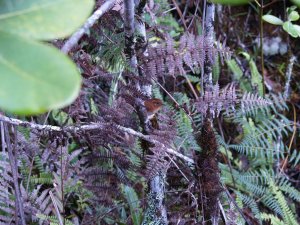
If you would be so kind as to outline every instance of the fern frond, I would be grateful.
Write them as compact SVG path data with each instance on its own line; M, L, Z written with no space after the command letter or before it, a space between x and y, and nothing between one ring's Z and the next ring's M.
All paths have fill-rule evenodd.
M55 216L50 216L42 214L37 214L37 216L40 220L49 222L50 224L51 225L60 225L59 219ZM64 223L67 225L72 225L75 224L71 221L67 219L64 219Z
M289 158L289 163L292 163L292 166L295 167L295 166L300 164L300 152L297 150L293 150L292 153Z
M261 219L260 210L257 203L255 199L247 195L245 195L239 192L236 192L238 198L240 198L245 206L249 207L254 214L257 219L261 222Z
M290 181L284 178L283 178L279 180L278 184L278 188L282 191L292 199L299 202L300 204L300 191L295 188L291 185Z
M240 80L243 75L243 71L242 70L237 63L235 59L230 59L232 60L228 60L226 61L227 65L231 71L232 73L233 71L234 77L235 80Z
M185 33L180 39L177 47L171 37L168 37L165 43L162 43L149 48L148 50L149 56L144 59L144 64L143 66L148 74L152 77L159 77L165 74L172 76L185 73L185 67L189 68L190 70L194 71L195 68L203 67L205 61L207 60L214 63L216 56L218 52L222 60L224 58L228 59L231 55L231 51L223 45L221 48L220 45L214 46L214 42L203 36L194 36L193 34Z
M272 192L280 207L282 211L282 212L281 216L283 217L283 221L287 224L293 225L297 225L298 223L295 217L295 215L291 210L285 198L282 193L279 189L274 183L272 180L270 183L270 189Z
M269 222L273 225L287 225L284 223L285 222L281 220L277 217L271 214L264 213L260 213L262 214L260 215L263 220L267 220Z
M276 151L274 146L273 141L278 141L278 137L281 137L284 133L288 135L288 132L292 131L292 123L287 118L283 117L279 119L274 117L274 118L265 121L258 125L252 133L246 135L240 144L229 145L229 147L249 156L257 156L259 152L261 156L262 155L271 154L267 156L272 156ZM281 150L284 151L285 149Z
M257 94L247 93L245 93L242 97L241 101L240 99L241 105L241 109L243 113L244 114L248 113L252 111L253 111L257 112L258 108L266 107L272 104L271 103L269 100L263 98Z

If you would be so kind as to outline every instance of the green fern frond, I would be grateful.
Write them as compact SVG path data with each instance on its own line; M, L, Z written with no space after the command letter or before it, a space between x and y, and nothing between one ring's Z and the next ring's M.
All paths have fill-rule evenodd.
M34 158L34 163L36 168L38 169L39 173L41 173L45 172L44 166L42 161L40 157L41 156L35 155Z
M292 122L284 117L279 118L273 118L265 121L260 124L258 124L254 131L249 134L244 138L240 144L229 145L229 147L249 156L253 156L257 157L259 152L261 156L262 156L268 153L274 153L275 151L273 141L277 141L278 137L282 137L283 134L287 134L292 131ZM270 156L273 154L269 155Z
M241 199L242 203L246 206L249 207L257 219L261 222L261 217L259 208L257 203L255 199L249 196L245 195L240 192L236 191L238 192L234 192L236 193L238 198Z
M272 170L260 169L253 169L255 170L251 171L241 174L239 174L238 179L242 182L246 184L249 183L251 183L259 185L266 185L269 183L269 179L272 177L275 177L275 175L273 171Z
M280 179L278 183L278 188L282 191L292 199L299 202L300 204L300 191L299 191L291 185L290 181L288 180L284 177L285 178Z
M123 71L126 66L125 54L123 53L124 47L124 33L120 33L116 34L117 33L108 32L107 35L110 39L104 39L101 44L101 46L98 53L97 54L99 55L98 62L101 66L109 71L109 72L114 73L118 73L121 71Z
M276 198L275 200L273 193L269 192L266 192L266 193L261 200L262 203L276 214L281 215L279 216L283 216L283 212L281 208L279 203L278 202ZM268 189L267 189L268 191L270 190Z
M198 149L199 151L199 147L195 139L193 133L193 129L192 122L190 118L182 109L178 110L174 109L175 113L174 117L176 121L177 127L177 131L179 138L177 138L176 143L178 145L182 147L187 150L194 149ZM187 96L181 93L175 93L174 96L179 105L188 104L189 104L189 100Z
M240 53L248 60L249 65L251 73L251 84L253 88L257 89L258 94L261 96L263 96L263 89L262 76L259 72L256 65L255 61L251 58L249 54L245 52Z
M276 199L277 199L284 214L282 215L284 216L283 218L284 220L287 224L296 225L298 224L296 219L294 215L295 215L291 210L284 196L277 186L273 183L275 182L270 182L270 187L274 194Z
M163 97L160 91L160 89L158 85L153 82L152 91L154 98L164 99L163 98Z
M53 177L51 173L40 173L38 177L38 175L32 175L32 177L30 179L30 183L35 184L49 184L49 185L53 184Z
M243 76L243 72L242 70L237 63L238 62L234 59L233 59L226 61L226 62L229 69L230 69L234 76L234 79L239 81L242 77ZM249 91L251 90L246 90Z
M198 77L200 76L195 76L187 74L186 75L187 77L191 82L196 83L200 82L202 80Z
M260 215L262 219L268 221L273 225L287 225L284 222L277 217L271 214L264 213L260 213L262 214Z
M289 163L291 163L292 167L296 167L295 166L300 164L300 151L296 150L294 150L292 151L292 155L290 155L289 159Z
M274 209L282 217L285 224L296 225L298 224L296 219L284 196L277 186L275 184L273 180L270 180L269 189L271 191L271 195L270 195L265 199L268 204L268 206Z
M42 214L38 214L36 215L37 217L38 218L43 221L46 221L50 223L50 225L60 225L60 223L57 217L55 216L50 216ZM73 225L73 222L67 219L65 219L64 222L65 225Z
M265 97L273 103L270 106L270 107L273 111L274 112L277 114L279 114L279 110L280 111L288 110L287 102L282 93L277 93L279 94L270 94L266 96L268 97Z

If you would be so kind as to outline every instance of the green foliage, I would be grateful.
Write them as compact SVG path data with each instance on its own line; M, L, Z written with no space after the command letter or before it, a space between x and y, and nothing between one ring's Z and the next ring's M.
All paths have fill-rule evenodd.
M73 180L72 185L66 185L65 190L65 195L72 195L74 196L76 200L77 206L76 210L81 213L84 213L85 211L90 209L90 199L94 196L92 192L84 187L84 183L81 181L77 181L74 185L74 181Z
M230 158L233 162L231 170L228 165L219 164L222 172L221 180L232 189L237 195L237 200L242 208L248 207L261 225L268 221L272 224L297 224L293 205L290 202L299 202L299 192L286 177L279 173L279 170L273 167L286 159L286 155L289 155L289 165L296 165L300 159L299 152L290 150L282 140L286 137L289 138L293 131L293 122L288 119L282 112L288 109L285 99L280 94L266 96L267 99L273 103L265 107L253 110L245 114L242 109L238 109L232 114L233 120L242 131L236 139L234 144L228 144L219 136L219 144L228 150L230 156L232 150L240 152L241 157L247 158L242 160L241 158L233 160ZM229 68L233 71L235 79L241 79L241 70L234 60L227 62ZM263 212L267 207L268 213ZM249 61L250 56L245 55ZM286 198L290 199L288 204Z
M226 61L228 67L231 71L233 74L233 79L237 81L241 90L245 91L246 92L251 92L252 88L251 87L251 83L243 76L243 72L239 65L238 65L236 60L235 59L231 59Z
M130 187L125 185L122 185L122 190L123 194L126 199L130 209L131 217L134 225L140 225L142 221L142 211L141 209L139 200L137 195L133 188Z
M221 66L220 63L220 58L221 57L217 56L212 68L212 74L214 83L217 83L219 79L220 75Z
M273 142L277 140L283 133L287 133L292 130L292 125L290 121L286 120L273 118L269 120L264 121L260 124L259 124L246 135L241 143L237 144L230 145L229 147L238 151L244 154L252 156L258 156L258 154L263 155L272 154L274 150L274 146ZM244 126L250 125L245 122Z
M241 201L245 207L249 207L254 215L256 219L258 219L261 223L261 217L259 207L257 202L251 197L247 195L240 193L242 192L237 191L236 194L237 194L237 198L241 200Z
M14 113L26 115L40 113L53 109L63 107L69 104L77 97L80 87L81 78L75 65L64 55L56 49L45 44L40 43L34 40L49 40L68 36L77 28L82 24L92 10L93 4L93 0L76 0L76 4L72 1L68 0L40 1L36 0L20 1L15 0L11 1L0 0L0 46L1 50L0 71L1 75L0 80L0 107L5 110Z
M183 109L175 110L174 108L175 114L175 118L177 126L178 137L176 140L176 144L181 147L186 151L190 151L191 148L195 150L199 150L200 149L198 144L197 144L193 134L193 126L192 122L191 117L189 117ZM188 101L189 103L188 97L184 94L178 92L173 95L179 105L189 104Z
M278 203L280 208L277 210L282 218L283 218L283 221L280 220L276 217L272 215L266 214L264 213L261 215L264 220L271 220L271 224L284 224L297 225L298 223L295 217L295 215L292 211L290 207L282 193L272 180L271 180L269 184L269 188L271 192L273 195L269 200L269 204L272 205L274 205Z
M0 81L0 107L8 111L21 114L30 114L43 112L55 108L59 108L71 103L76 98L80 88L80 83L81 79L76 67L70 60L56 49L52 47L17 36L6 33L0 32L0 46L1 50L0 69L1 76Z
M0 13L1 17L0 22L0 29L1 31L19 35L25 37L41 40L51 40L57 38L64 38L72 34L87 18L93 8L94 3L93 0L50 0L52 1L44 0L25 0L27 1L12 0L8 1L4 0L0 0Z
M299 20L300 17L298 12L294 10L298 7L294 6L293 6L288 8L287 7L287 12L288 18L287 16L287 21L283 21L279 18L275 16L271 15L264 15L262 18L263 20L267 22L275 25L279 25L290 35L295 38L300 37L300 26L293 23L292 22Z
M32 140L29 130L18 128L18 134L25 136L20 142L13 145L18 147L18 157L20 176L20 185L26 208L26 222L45 224L60 224L59 218L65 220L65 224L87 223L92 224L129 224L140 225L144 218L144 224L163 224L154 208L158 195L145 198L145 187L148 181L144 178L145 157L145 143L129 134L114 129L119 125L141 132L141 127L134 110L132 115L124 115L116 100L122 99L122 103L139 97L140 93L136 91L133 97L130 89L123 86L139 83L139 79L126 81L122 76L127 67L124 52L124 44L123 21L114 18L117 22L106 27L101 21L95 25L97 31L89 33L84 39L92 38L92 49L87 42L78 47L90 56L91 70L93 75L87 78L84 85L88 87L88 94L83 93L77 106L85 112L75 117L80 124L98 124L105 126L106 130L81 130L78 126L77 133L67 133L46 132ZM289 145L293 130L293 123L288 117L286 100L280 95L267 95L266 99L273 104L254 105L256 101L263 103L265 99L249 96L229 91L216 100L221 101L234 95L233 102L238 104L228 115L223 114L211 121L219 143L218 159L223 186L230 191L230 195L219 198L229 223L244 225L243 212L258 224L297 224L295 207L300 201L300 193L288 173L290 168L297 168L300 161L300 152ZM201 131L203 116L195 106L197 101L191 97L185 77L189 79L197 91L202 90L200 72L193 68L193 74L183 74L171 76L164 76L160 74L157 80L161 85L165 85L166 93L153 83L153 97L165 100L163 109L159 111L158 118L160 123L166 111L173 111L171 125L175 124L172 136L163 130L165 123L159 124L160 130L151 130L147 137L162 143L166 147L197 161L197 154L201 149L195 138ZM200 224L202 218L201 205L193 212L199 202L201 191L197 185L199 175L196 170L197 165L190 165L183 159L175 156L156 145L152 152L169 161L167 193L168 217L171 224L179 217L194 224ZM146 22L151 33L149 39L164 41L161 36L155 36L156 32L164 35L179 36L183 30L175 15L175 11L166 0L154 0L161 8L155 11L155 7L148 11ZM36 52L38 59L34 59L45 67L54 62L60 65L65 60L65 56L55 56L59 62L47 56L47 64L42 61L50 48L33 40L28 41L27 36L47 40L52 36L45 31L45 36L36 36L45 28L36 23L37 30L30 29L26 37L2 31L0 26L0 39L2 33L13 40L17 38L21 43L16 47L28 50L29 54L19 54L22 59L13 63L26 69L27 58L32 58L31 51ZM233 74L233 80L240 85L240 92L255 92L262 96L262 79L251 53L242 52L245 62L243 69L237 59L227 60L227 66ZM14 190L8 156L4 150L0 155L0 203L0 223L9 224L16 214ZM66 73L64 67L61 72L54 69L58 76L42 76L44 69L37 73L30 71L30 78L27 84L33 89L37 87L44 89L35 93L37 98L45 99L40 93L47 92L51 101L59 92L59 88L79 85L79 81L73 83L61 75ZM51 112L47 124L63 126L74 123L72 117L64 111L56 110L51 106ZM217 83L220 74L224 74L218 58L213 67L213 78ZM142 209L144 199L152 207L149 211ZM65 10L65 4L61 4L61 9L57 9L57 0L51 4L55 10ZM243 101L250 101L248 110L238 105ZM38 16L48 15L52 11L48 6ZM68 4L74 8L75 2L80 6L84 1L75 0ZM298 15L290 12L289 20L295 21ZM241 3L241 1L224 0L223 4ZM51 81L49 88L38 82ZM201 27L196 18L191 26ZM21 84L23 77L19 75L15 80ZM32 106L28 102L28 113L32 113ZM34 148L24 141L36 143ZM208 106L221 104L209 101ZM143 73L150 68L139 67ZM188 10L183 18L187 18L191 15ZM170 94L179 106L169 99ZM225 80L230 78L222 76L222 86ZM17 0L5 2L8 6ZM244 75L244 71L250 71L249 76ZM286 161L287 166L283 168L282 163ZM41 0L39 4L44 4L46 0ZM24 5L34 1L24 1ZM3 42L3 49L8 48ZM94 71L94 66L101 67ZM20 113L27 113L21 108ZM54 205L59 208L55 212ZM0 105L2 99L0 90ZM209 167L211 162L205 162ZM16 86L10 85L11 90ZM73 65L73 72L77 69Z
M289 0L298 7L300 7L300 0Z
M102 44L103 46L99 49L99 53L98 54L102 56L99 59L97 56L96 60L101 66L109 71L109 72L114 73L118 73L122 72L127 65L126 66L126 61L125 56L123 52L124 46L124 37L123 33L119 34L116 34L108 33L109 37L113 39L114 42L112 43L109 41L105 40Z
M258 91L256 92L261 96L263 96L263 88L262 77L257 68L255 61L251 58L249 54L245 52L240 53L246 58L249 64L250 69L251 73L251 84L253 89Z
M176 37L180 35L181 32L182 34L183 29L179 25L175 19L171 14L168 14L166 15L157 19L157 23L161 25L170 27L169 35L172 37Z
M58 218L55 216L50 216L42 214L38 214L37 217L43 221L46 221L50 223L50 225L61 225ZM65 219L64 220L64 224L67 225L73 225L74 223L72 221Z
M272 15L264 15L262 18L263 20L274 25L282 25L283 23L283 21L277 17Z
M73 122L69 115L67 113L60 110L59 110L56 109L51 111L51 116L54 121L59 125L61 126L66 125L71 125Z

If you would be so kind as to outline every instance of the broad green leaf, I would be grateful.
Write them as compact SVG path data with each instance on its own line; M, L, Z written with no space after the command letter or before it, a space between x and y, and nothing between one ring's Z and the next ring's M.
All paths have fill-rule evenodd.
M300 37L300 26L298 25L294 25L296 24L293 25L295 29L298 34L298 37Z
M239 80L241 79L243 75L243 71L241 69L238 65L235 59L230 59L232 60L228 60L226 61L227 65L231 71L232 73L233 71L234 78L235 80Z
M297 27L296 29L293 24L289 21L285 21L287 22L284 22L283 27L283 29L287 32L293 37L295 38L298 37Z
M82 25L93 9L94 1L92 0L0 0L0 31L12 33L40 40L49 40L57 38L63 38L68 36L74 32L78 28Z
M263 96L263 90L262 75L260 74L254 61L250 56L249 54L245 52L241 52L242 55L248 60L250 68L251 74L251 83L252 87L256 88L260 96Z
M297 21L299 19L299 15L298 12L294 11L292 11L288 16L288 20L293 21Z
M210 0L210 2L217 4L232 5L239 5L246 4L252 1L253 0Z
M261 17L263 18L262 19L267 22L275 25L282 25L283 23L283 21L277 17L276 17L272 15L265 15Z
M140 225L142 220L142 211L140 206L140 202L136 193L134 189L128 186L124 185L122 185L122 190L123 194L126 199L130 209L131 215L132 220L134 225Z
M81 77L76 67L69 58L53 47L41 44L18 36L0 32L0 108L7 111L24 115L40 113L53 109L63 107L71 103L77 96L80 89Z

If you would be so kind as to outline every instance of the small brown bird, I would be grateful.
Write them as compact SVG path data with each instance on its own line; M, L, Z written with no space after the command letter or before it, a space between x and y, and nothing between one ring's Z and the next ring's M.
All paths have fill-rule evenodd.
M151 120L158 111L162 108L163 104L163 103L160 99L154 98L150 99L149 99L145 101L144 100L144 104L145 106L147 111L148 119Z

